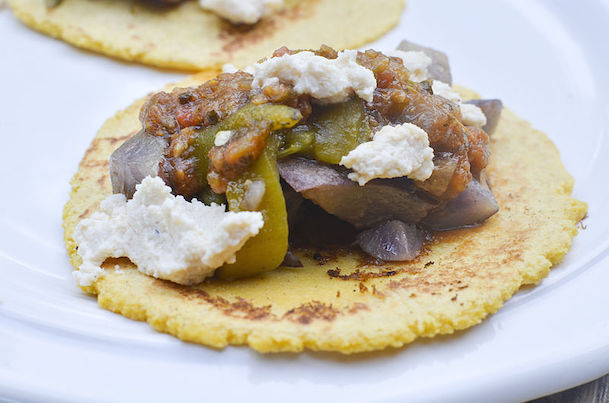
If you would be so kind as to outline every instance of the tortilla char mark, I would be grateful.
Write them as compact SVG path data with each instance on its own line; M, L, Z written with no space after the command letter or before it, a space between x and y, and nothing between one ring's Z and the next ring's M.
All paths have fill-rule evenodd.
M523 253L529 241L525 230L514 234L513 238L508 242L483 250L473 242L468 242L461 238L459 244L454 247L454 251L436 265L443 270L433 270L434 262L428 262L430 273L424 279L416 276L406 276L392 280L387 285L387 289L391 291L406 290L411 290L410 298L415 298L420 295L452 295L451 302L458 302L461 306L464 302L458 301L459 293L473 286L475 288L483 283L490 288L492 284L510 281L509 275L505 273L504 268L524 263ZM459 236L459 231L443 234L443 241L456 240ZM467 229L471 231L476 229Z
M423 249L418 257L399 267L392 265L387 265L387 262L380 260L356 250L351 250L349 254L357 256L358 263L353 271L346 272L338 266L333 269L326 270L329 277L347 281L356 281L365 282L372 279L378 279L398 276L402 274L411 275L417 274L435 264L434 260L429 260L424 263L425 257L429 251L429 247L427 244ZM330 258L326 257L320 262L316 257L318 264L321 265L337 260L337 257L331 255Z
M250 25L246 24L233 24L223 21L218 37L221 41L225 42L221 48L223 52L231 53L244 48L252 44L258 43L267 38L272 36L275 32L280 31L282 27L297 20L309 18L313 15L316 4L318 0L301 2L296 5L280 10L273 15L274 18L266 18L255 24Z
M332 278L343 280L365 281L371 279L388 277L392 277L402 273L414 273L418 271L417 269L413 269L409 267L405 268L401 268L387 267L383 268L378 271L368 271L357 268L352 272L348 274L341 274L341 269L338 266L334 269L327 270L327 274Z
M286 312L283 317L291 321L303 324L308 324L315 320L320 319L330 322L336 319L340 312L331 304L326 304L316 300L303 304Z
M178 293L182 297L194 301L199 301L203 303L208 303L228 316L252 320L272 319L275 320L276 318L270 311L272 305L258 306L254 305L242 297L237 297L235 302L231 302L224 298L219 296L214 297L200 288L184 286L170 281L158 280L154 285L166 288Z
M315 261L317 265L322 266L330 262L335 262L338 258L337 253L328 253L312 252L305 255L310 258L311 258Z
M169 290L190 301L208 304L225 315L234 318L244 319L252 321L266 321L279 322L285 320L303 325L307 325L319 320L331 322L343 315L353 315L363 310L370 310L366 303L358 302L340 307L314 300L287 309L283 315L279 316L271 312L273 305L258 306L242 297L237 297L232 302L222 296L212 296L201 288L185 286L162 280L155 280L151 286Z
M114 138L111 137L99 138L94 139L90 146L85 153L85 156L81 163L82 166L91 168L100 167L105 171L109 163L108 159L93 158L95 156L101 154L103 150L109 146L113 149L117 147L126 140L131 137L132 133L130 134Z

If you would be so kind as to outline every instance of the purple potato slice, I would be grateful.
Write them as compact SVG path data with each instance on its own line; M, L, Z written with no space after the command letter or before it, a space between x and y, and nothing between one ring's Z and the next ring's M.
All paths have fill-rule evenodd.
M422 191L417 190L410 180L404 178L388 179L375 179L362 186L350 180L347 176L347 171L337 166L326 165L313 160L297 157L283 159L278 161L279 172L284 181L305 198L309 199L329 213L336 216L358 228L368 228L384 221L395 219L410 223L417 223L438 204L434 201L425 199Z
M474 178L469 183L464 191L447 203L443 209L433 212L424 219L422 223L433 230L449 230L475 226L480 224L499 210L499 207L488 185L488 181L483 170L480 175L480 181Z
M304 266L298 257L289 249L288 249L285 256L283 261L280 266L291 267L302 267Z
M387 261L401 261L412 260L418 255L423 244L423 232L411 224L407 224L397 220L391 220L380 224L373 228L364 231L359 234L356 241L363 251L375 258Z
M135 186L140 183L147 176L157 176L160 161L163 155L167 143L163 138L151 135L142 130L127 140L117 149L111 154L109 164L113 193L123 193L128 199L132 197L135 191Z

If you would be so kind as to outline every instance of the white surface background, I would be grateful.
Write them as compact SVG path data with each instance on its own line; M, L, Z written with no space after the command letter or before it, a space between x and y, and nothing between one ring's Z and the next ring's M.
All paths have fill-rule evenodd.
M476 89L485 97L496 97L551 137L560 149L564 163L576 179L575 195L590 204L586 228L576 238L571 252L539 287L520 291L504 308L477 327L451 336L419 341L403 349L348 357L321 353L261 355L241 346L218 351L190 344L153 331L144 323L132 321L98 308L95 299L80 292L74 285L62 240L61 213L69 191L69 181L98 127L119 109L170 81L177 81L185 75L126 63L79 50L25 28L5 9L0 11L0 130L4 171L1 180L0 218L0 400L101 401L234 400L275 402L316 401L471 401L475 399L514 401L528 399L574 386L609 372L609 215L604 208L609 201L608 178L609 72L609 1L410 1L401 25L372 46L392 50L403 37L448 52L456 82Z

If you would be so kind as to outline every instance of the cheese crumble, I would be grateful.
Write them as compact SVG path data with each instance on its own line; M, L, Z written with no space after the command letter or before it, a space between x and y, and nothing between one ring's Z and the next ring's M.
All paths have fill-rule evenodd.
M247 66L242 69L240 69L234 65L229 63L222 65L222 73L235 73L239 71L243 71L250 74L254 75L254 67L250 65L251 66Z
M432 84L432 90L434 95L437 95L454 102L459 105L462 117L461 122L467 126L473 126L481 128L485 125L487 121L486 117L482 111L477 105L462 103L462 99L460 95L451 88L451 86L446 83L440 81L434 80Z
M209 207L195 199L188 203L182 196L173 196L169 187L158 177L147 177L137 187L133 199L128 200L121 194L111 195L101 202L99 210L90 217L82 220L75 229L74 239L83 262L79 270L73 273L78 285L89 286L105 273L101 266L105 259L111 257L128 257L140 271L151 276L187 285L199 283L225 263L234 263L236 253L248 239L256 235L264 224L261 212L226 212L224 206L213 204Z
M410 51L394 50L386 53L389 56L396 57L401 59L405 67L411 74L409 78L411 81L420 82L428 79L428 68L432 63L432 59L422 51Z
M353 93L370 103L373 97L373 93L376 88L376 80L372 71L362 66L357 63L357 51L353 50L339 51L337 59L328 59L308 51L304 51L291 55L285 55L268 59L261 63L254 65L254 78L252 86L256 89L275 84L279 81L284 81L293 84L295 92L299 94L308 94L324 103L335 103L344 102Z
M199 0L199 4L202 8L213 12L219 16L226 19L235 24L241 23L248 24L253 24L257 22L263 17L277 9L283 4L283 0Z
M229 141L232 136L233 132L230 130L225 130L217 132L214 141L214 145L218 147L223 145L227 143Z
M462 99L458 93L454 91L449 84L437 80L433 80L432 87L433 94L442 97L458 104L462 103Z
M385 126L375 133L372 141L361 144L340 160L340 164L355 171L348 175L349 179L358 182L360 186L375 178L391 178L407 176L412 179L423 181L431 176L434 167L433 162L433 150L429 145L428 135L425 131L415 125L407 123L396 126Z
M462 117L462 123L467 126L473 126L481 128L488 122L486 116L481 109L477 106L472 104L462 103L460 106Z

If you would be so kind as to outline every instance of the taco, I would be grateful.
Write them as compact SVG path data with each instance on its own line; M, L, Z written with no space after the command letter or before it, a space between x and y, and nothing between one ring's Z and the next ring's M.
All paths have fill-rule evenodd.
M86 291L96 295L101 306L187 340L219 348L232 344L247 344L260 352L326 350L349 353L401 346L419 337L429 337L471 327L496 310L524 284L536 284L566 255L587 206L570 196L573 181L560 162L558 152L548 138L494 100L479 100L471 90L450 87L450 72L444 55L404 42L394 57L373 50L337 52L326 46L317 51L292 51L283 47L248 70L222 74L201 73L136 103L107 121L93 141L72 181L72 193L64 211L65 240L78 283Z
M203 3L233 4L233 7L222 6L229 10L240 9L235 4L260 3L253 9L264 7L264 3L274 3L276 7L254 24L236 24L209 10L201 7L197 1L147 0L65 0L53 2L54 7L48 7L44 0L9 0L8 4L18 18L30 27L79 47L122 59L167 68L195 71L218 68L227 63L246 65L256 62L260 57L283 45L293 48L319 47L323 42L340 49L358 47L379 37L396 25L404 8L404 0L390 0L383 3L383 7L378 7L377 3L363 0L290 0L280 1L258 0L224 1L202 0Z

